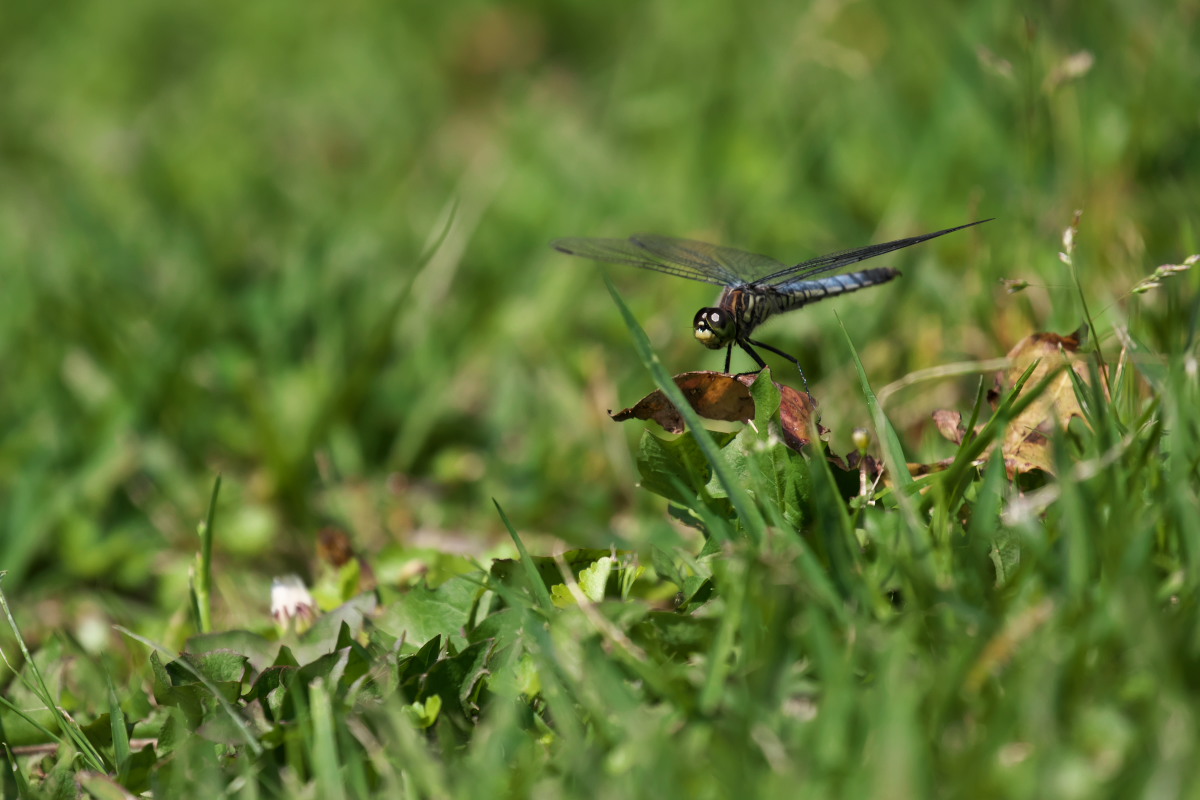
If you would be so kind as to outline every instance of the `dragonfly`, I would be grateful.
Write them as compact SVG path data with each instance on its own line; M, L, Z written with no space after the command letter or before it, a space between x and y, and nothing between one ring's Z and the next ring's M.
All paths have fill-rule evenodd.
M789 266L770 257L724 246L653 234L637 234L626 239L612 238L569 237L553 240L550 246L562 253L598 261L629 265L723 287L715 306L700 308L693 320L693 335L704 346L712 350L726 349L725 373L729 373L734 344L750 355L761 370L767 365L754 348L760 348L785 358L797 367L808 390L803 370L796 358L766 343L750 338L755 329L769 318L832 297L889 282L902 273L888 266L835 275L825 275L835 270L992 220L986 219L926 234L832 253Z

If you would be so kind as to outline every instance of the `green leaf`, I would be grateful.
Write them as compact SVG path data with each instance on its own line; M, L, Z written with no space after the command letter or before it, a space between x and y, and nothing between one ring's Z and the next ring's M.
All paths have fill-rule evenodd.
M664 611L651 611L630 629L630 637L644 649L659 653L664 659L685 660L694 654L707 652L711 647L717 627L717 620Z
M641 437L637 462L642 487L668 499L686 505L692 503L697 495L712 477L712 471L694 438L687 433L669 440L647 432Z
M439 635L459 646L466 646L464 629L469 620L471 609L481 590L478 584L464 578L454 578L432 590L424 584L418 585L388 606L374 624L381 630L398 638L403 636L407 644L421 646Z
M574 576L600 558L608 557L614 552L610 549L585 548L568 551L557 557L528 556L527 563L535 570L544 587L551 587L562 582L562 576L558 563L561 559L571 570ZM525 558L520 561L512 559L496 559L492 563L489 573L492 577L508 586L523 585L518 582L517 576L521 573L523 579ZM632 555L627 551L617 551L617 555Z
M473 699L477 685L487 672L488 663L495 650L495 643L490 641L474 643L455 656L444 658L435 663L421 683L419 699L440 694L445 709L458 714L473 713L475 709Z
M769 436L771 423L778 415L781 402L781 393L773 381L769 366L761 371L754 382L749 388L750 393L755 405L755 432L760 439L765 439Z
M109 673L105 672L108 694L108 702L110 725L110 736L113 747L114 762L119 776L124 783L132 754L130 746L129 731L124 714L116 694L116 690Z
M557 608L562 609L567 608L576 604L576 599L565 584L560 583L550 587L550 594L553 605Z
M993 542L993 547L989 554L996 571L996 582L998 586L1002 586L1009 582L1020 563L1020 543L1019 536L1013 531L1005 529L998 532Z
M149 658L149 663L151 668L152 680L152 687L155 698L161 702L163 695L173 686L171 677L160 657L157 651L151 651Z
M417 699L420 695L420 685L425 675L430 671L441 655L442 643L442 637L438 635L431 639L413 655L401 658L398 665L398 676L400 688L408 699Z
M436 723L442 707L442 700L440 696L435 694L423 701L417 701L405 706L404 710L409 719L420 728L425 729L432 727Z
M717 479L707 458L690 431L674 439L663 439L647 431L641 437L637 462L642 487L696 512L701 512L701 507L710 514L726 519L733 518L733 506L725 496L724 483ZM719 447L723 448L735 438L735 434L712 433L712 437Z
M682 587L684 576L674 557L661 548L652 546L651 553L651 562L654 569L660 578L667 580L679 587Z
M200 634L190 637L185 644L185 650L190 653L201 654L220 650L237 653L245 656L256 671L261 671L271 665L278 656L281 644L277 641L272 641L259 634L243 630L232 630L223 632Z
M606 589L609 578L612 573L615 562L611 557L606 556L595 561L592 565L581 572L578 579L580 587L585 595L594 603L602 602L606 595Z
M130 795L120 784L109 776L92 772L80 775L77 779L80 787L92 798L96 800L128 800Z
M240 685L246 674L249 661L245 655L229 650L215 650L202 653L186 653L183 657L203 676L216 684L233 684ZM197 679L176 661L168 665L168 671L177 670L176 683L190 682Z
M248 692L248 697L259 701L267 710L270 716L276 721L285 715L290 716L283 707L284 690L291 675L298 669L294 666L272 666L262 672L255 681Z
M531 699L538 696L542 690L540 677L535 660L527 654L518 662L515 672L517 688L520 693L526 697Z
M681 597L678 605L680 609L691 608L705 603L712 597L715 587L710 577L698 576L693 575L686 578L680 593Z
M294 646L295 657L302 663L312 660L318 656L336 650L343 625L348 625L352 635L356 635L363 630L366 617L373 615L378 602L373 592L366 592L353 598L337 608L319 616L310 629L304 632Z
M504 608L487 616L468 634L468 640L472 643L492 639L497 642L497 646L502 648L510 646L517 640L522 622L522 613L520 609Z

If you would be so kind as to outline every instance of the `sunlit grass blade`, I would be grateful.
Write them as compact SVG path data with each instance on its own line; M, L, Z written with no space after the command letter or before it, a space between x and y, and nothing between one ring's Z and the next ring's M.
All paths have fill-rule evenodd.
M929 558L930 552L927 526L912 499L916 486L908 468L902 445L890 421L883 412L849 334L839 316L838 320L860 380L860 384L875 426L880 437L885 465L895 487L894 496L898 507L904 516L905 523L902 527L908 542L908 551L902 562L907 570L916 572L915 584L924 587L933 586L937 584Z
M111 675L105 670L105 680L107 684L110 728L112 737L114 760L119 780L124 782L127 777L132 753L124 713L120 705Z
M704 682L700 696L700 707L706 713L713 711L721 701L724 694L725 680L734 666L733 652L737 641L739 630L744 622L744 606L746 597L745 576L745 563L738 559L730 559L714 564L714 577L720 578L725 609L719 619L718 630L708 654Z
M18 766L12 750L7 741L0 741L0 745L4 750L4 757L0 759L0 765L4 770L4 774L0 781L0 785L3 789L5 798L11 796L21 798L34 796L29 783L25 775ZM0 729L0 734L4 733Z
M27 646L9 606L5 592L0 587L0 605L17 642L25 663L32 677L28 682L28 687L32 692L54 716L58 723L60 732L68 739L79 752L90 769L107 772L109 768L107 760L91 743L75 721L60 708ZM7 572L0 571L0 583L4 578ZM26 719L33 722L28 716L23 714Z
M500 505L493 497L493 502L504 524L518 551L519 557L533 598L541 609L546 610L553 608L553 601L539 573L523 542Z
M896 486L900 489L902 494L912 485L913 479L907 468L902 445L890 421L883 412L877 397L870 383L863 365L847 329L839 316L838 321L843 333L860 381L860 387L864 394L868 409L879 436L886 465Z
M343 782L341 758L337 744L336 727L338 722L330 693L323 679L318 679L308 686L308 707L311 730L311 748L312 768L319 797L331 800L342 800L347 796Z
M215 517L221 482L221 475L215 477L205 520L199 526L200 549L193 569L192 592L192 604L198 630L202 633L208 633L212 631L211 589L212 583L212 559Z
M813 586L825 584L840 598L839 602L830 604L833 614L840 616L846 598L852 598L863 607L869 607L873 602L861 577L861 566L858 562L860 549L855 539L854 521L839 490L828 462L818 454L809 460L809 470L811 477L812 502L820 522L812 527L812 534L819 539L822 553L829 565L824 581Z

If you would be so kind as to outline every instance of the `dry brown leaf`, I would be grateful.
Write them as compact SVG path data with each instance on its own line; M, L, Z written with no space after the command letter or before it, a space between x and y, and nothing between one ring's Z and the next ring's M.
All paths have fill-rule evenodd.
M755 372L733 376L709 370L675 375L675 381L695 411L706 419L731 422L748 422L754 419L755 407L748 388L759 378ZM808 394L779 383L774 383L781 396L780 425L782 437L788 446L797 451L810 444L812 425L821 436L830 432L817 423L817 402ZM686 428L683 418L662 392L656 390L631 407L609 415L615 422L637 419L656 422L668 432L681 433Z
M1085 362L1077 356L1086 328L1081 328L1068 336L1046 333L1034 333L1020 342L1007 354L1011 364L1006 374L997 378L997 397L1001 386L1011 386L1035 361L1039 361L1025 386L1032 389L1054 370L1061 370L1042 394L1011 422L1001 446L1010 476L1038 469L1053 474L1053 465L1049 436L1055 424L1066 426L1072 417L1085 417L1075 394L1074 384L1069 373L1061 369L1064 365L1075 372L1085 383L1089 379Z
M1011 422L1001 445L1009 478L1035 470L1053 473L1053 462L1050 450L1050 435L1056 422L1065 427L1072 417L1083 417L1070 374L1061 368L1066 364L1087 383L1088 377L1086 363L1078 354L1086 333L1086 326L1066 336L1045 332L1032 334L1013 347L1007 355L1010 365L1006 372L997 375L988 396L989 403L996 409L1005 389L1014 384L1032 363L1039 362L1024 387L1030 390L1054 370L1062 370L1041 395ZM932 416L940 435L960 446L968 434L960 412L940 408ZM947 468L953 458L930 464L908 464L910 473L917 477ZM993 448L989 448L975 463L985 464ZM974 429L978 432L986 426L979 424Z
M966 432L962 422L962 413L946 409L938 409L932 415L938 430L945 438L957 444L962 444Z
M817 410L817 402L809 393L802 393L788 386L776 384L781 394L780 416L783 439L788 446L797 451L811 443L811 432L815 429L817 436L828 434L829 430L818 423L819 417Z
M694 410L703 417L714 420L746 422L754 418L754 405L747 386L732 376L710 370L678 374L674 380ZM670 433L682 433L685 428L683 418L674 406L661 391L656 390L631 407L609 415L612 419L619 422L631 419L654 421Z

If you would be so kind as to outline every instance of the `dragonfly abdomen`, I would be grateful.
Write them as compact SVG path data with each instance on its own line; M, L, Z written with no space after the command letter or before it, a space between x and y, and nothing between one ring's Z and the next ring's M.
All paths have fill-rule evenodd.
M851 273L776 285L751 285L726 288L717 305L736 321L736 333L732 330L723 336L714 338L709 347L720 347L733 338L749 336L754 329L775 314L791 311L820 300L888 282L902 273L891 268L875 268Z
M775 287L778 292L778 311L789 311L826 298L851 292L888 282L901 274L898 270L891 268L874 268L856 272L785 284Z

